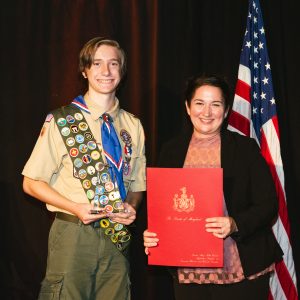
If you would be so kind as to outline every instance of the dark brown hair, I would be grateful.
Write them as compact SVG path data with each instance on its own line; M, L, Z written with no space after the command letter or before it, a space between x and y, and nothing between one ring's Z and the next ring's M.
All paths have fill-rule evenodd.
M205 75L201 74L203 75L196 75L192 77L188 78L187 82L186 80L186 85L184 94L185 98L185 102L186 100L189 107L191 103L191 101L195 93L196 89L202 86L207 85L219 88L221 91L224 103L224 107L226 112L230 108L232 100L231 99L231 94L229 86L225 80L224 78L213 75Z
M117 41L101 37L95 37L87 42L83 47L80 52L79 57L79 70L80 72L84 72L86 68L90 68L93 62L94 56L98 48L102 45L106 45L114 47L118 50L119 54L120 69L120 73L121 77L123 77L126 71L126 56L124 50L122 49Z

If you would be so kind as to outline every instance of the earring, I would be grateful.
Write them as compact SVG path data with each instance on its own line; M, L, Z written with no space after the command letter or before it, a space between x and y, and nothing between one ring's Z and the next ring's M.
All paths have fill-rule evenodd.
M86 80L87 77L85 73L83 73L83 76Z

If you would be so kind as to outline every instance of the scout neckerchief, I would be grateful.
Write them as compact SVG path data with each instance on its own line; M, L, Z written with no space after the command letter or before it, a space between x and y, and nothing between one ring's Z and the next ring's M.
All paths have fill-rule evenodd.
M104 163L101 153L98 150L96 142L81 110L90 113L84 101L82 96L78 96L71 104L63 107L52 112L73 164L74 168L74 176L80 180L83 188L88 199L93 204L95 208L99 207L104 208L108 212L120 212L124 208L123 203L118 186L113 178L114 172L109 165ZM122 251L128 246L131 235L127 227L124 225L113 221L108 218L104 218L94 224L99 225L120 251Z
M111 168L111 176L113 179L115 175L121 197L124 201L126 197L126 191L124 186L123 177L123 162L121 146L114 127L112 123L112 117L106 113L101 116L103 123L101 127L101 131L102 143L106 159Z

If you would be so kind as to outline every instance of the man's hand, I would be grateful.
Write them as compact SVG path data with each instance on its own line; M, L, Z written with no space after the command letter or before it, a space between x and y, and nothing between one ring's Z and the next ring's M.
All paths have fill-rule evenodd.
M100 208L98 209L99 213L93 213L94 206L88 203L79 203L81 204L77 204L76 207L75 211L73 211L82 222L84 224L89 224L103 218L107 217L107 212L103 209L105 208Z
M123 212L115 213L110 213L106 215L112 220L112 221L120 223L125 225L129 225L135 221L136 217L136 212L135 208L131 205L129 203L125 202L124 205L124 210Z

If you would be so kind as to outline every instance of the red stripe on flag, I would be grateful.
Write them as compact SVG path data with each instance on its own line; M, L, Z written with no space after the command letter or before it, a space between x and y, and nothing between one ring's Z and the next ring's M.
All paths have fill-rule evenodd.
M276 271L282 288L285 294L287 299L294 300L298 299L298 294L295 286L293 282L289 272L285 264L284 265L284 261L281 261L275 265Z
M242 115L237 112L233 110L232 110L229 117L229 124L247 136L249 136L250 132L250 124L249 119L248 119Z
M277 137L278 135L278 140L280 140L279 127L277 115L275 115L272 119L273 125L274 123L274 128L276 129Z
M273 178L277 193L279 209L279 216L281 220L289 238L290 238L290 228L286 204L284 192L275 167L274 162L271 156L265 135L263 131L262 130L261 139L261 152L268 164Z
M272 295L271 290L269 290L268 299L269 300L274 300L273 296Z
M250 103L250 93L251 87L245 82L239 79L238 80L236 86L236 88L235 93L239 96L246 100Z

